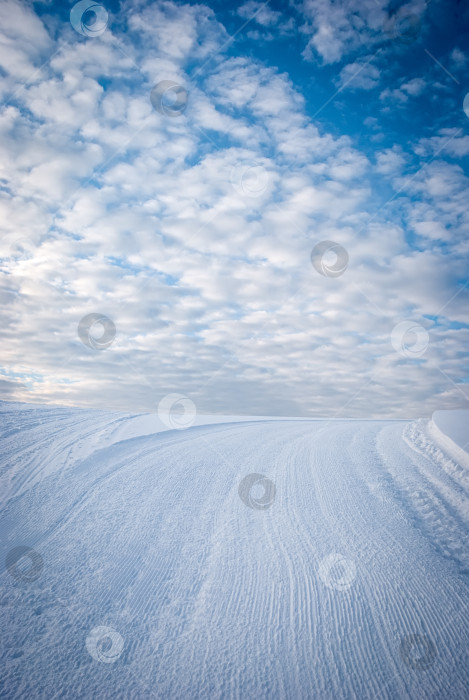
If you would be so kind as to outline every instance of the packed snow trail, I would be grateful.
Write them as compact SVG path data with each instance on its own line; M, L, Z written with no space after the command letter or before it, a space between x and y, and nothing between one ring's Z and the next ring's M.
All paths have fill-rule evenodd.
M469 693L468 626L467 472L433 443L425 422L268 420L201 425L186 430L152 431L152 418L3 404L0 443L3 506L0 523L3 561L10 562L1 574L2 662L0 696L8 698L291 698L465 698ZM20 546L31 547L40 558L31 560L36 576L12 564L8 554ZM259 484L245 490L249 474L264 475L270 488L268 503Z

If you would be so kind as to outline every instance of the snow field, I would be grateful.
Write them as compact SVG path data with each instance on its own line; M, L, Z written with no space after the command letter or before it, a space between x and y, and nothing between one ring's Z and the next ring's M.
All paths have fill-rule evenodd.
M468 600L467 471L432 441L430 425L422 421L345 421L257 420L200 425L184 430L157 431L154 418L3 404L0 441L2 490L1 537L3 561L18 547L31 547L40 558L6 562L0 581L0 611L3 634L0 694L8 698L383 698L467 698L469 683L467 608Z

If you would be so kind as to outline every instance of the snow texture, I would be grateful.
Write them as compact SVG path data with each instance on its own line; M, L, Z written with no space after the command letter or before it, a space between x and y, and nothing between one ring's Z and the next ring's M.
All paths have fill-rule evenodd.
M157 415L135 416L94 411L0 403L1 546L4 565L0 580L0 611L2 626L0 696L6 698L185 698L301 699L322 698L467 698L469 693L468 630L469 554L467 544L469 470L433 436L450 425L437 413L431 421L335 421L204 418L186 430L163 430ZM460 434L448 433L457 446Z
M432 422L430 426L432 435L435 440L443 445L446 449L457 461L462 462L469 470L469 410L442 410L434 412L432 418Z

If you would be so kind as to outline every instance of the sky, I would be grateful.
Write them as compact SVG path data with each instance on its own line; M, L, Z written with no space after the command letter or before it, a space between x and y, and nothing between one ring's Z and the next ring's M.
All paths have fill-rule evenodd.
M192 3L131 0L104 3L1 0L0 7L0 294L1 308L0 399L153 413L176 394L199 413L347 418L401 418L429 416L436 409L467 408L469 395L468 235L469 117L469 4L463 0L302 0Z

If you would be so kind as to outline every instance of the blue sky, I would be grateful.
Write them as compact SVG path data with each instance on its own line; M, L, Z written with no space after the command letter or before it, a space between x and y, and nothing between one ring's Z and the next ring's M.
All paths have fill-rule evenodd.
M200 413L373 417L427 416L437 408L467 407L469 318L467 312L469 104L469 9L466 2L367 0L213 3L151 2L61 3L5 1L0 6L0 161L2 348L0 363L0 395L3 399L154 412L164 395L178 393L191 399ZM84 343L77 330L82 319L108 318L104 339L99 322L88 330L97 342ZM331 251L312 266L311 250L327 240ZM343 250L348 263L339 266Z

